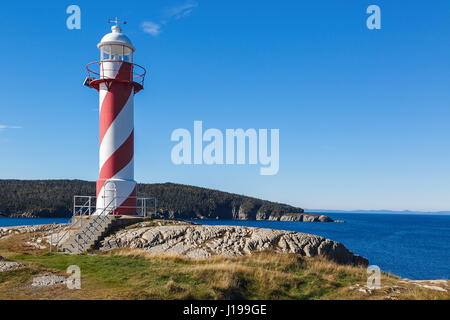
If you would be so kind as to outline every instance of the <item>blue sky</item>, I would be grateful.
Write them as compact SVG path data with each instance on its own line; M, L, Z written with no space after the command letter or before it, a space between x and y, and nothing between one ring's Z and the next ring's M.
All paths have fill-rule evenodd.
M450 1L382 1L249 1L200 0L194 1L110 1L106 2L90 1L9 2L1 4L0 21L4 39L0 56L3 74L0 78L0 178L37 179L77 179L96 180L98 175L98 97L96 91L81 86L86 75L85 64L98 59L97 42L111 29L106 20L117 15L129 22L123 29L136 46L135 62L147 68L149 74L145 89L135 97L135 175L138 182L173 182L207 187L310 208L345 209L450 210L450 77ZM280 128L280 169L276 176L260 176L259 165L224 166L190 165L175 166L171 161L170 154L175 143L169 140L172 131L179 128L193 129L193 120L202 120L204 128L257 128ZM372 4L381 6L382 30L368 30L366 8ZM71 3L81 7L81 30L68 30L66 9Z

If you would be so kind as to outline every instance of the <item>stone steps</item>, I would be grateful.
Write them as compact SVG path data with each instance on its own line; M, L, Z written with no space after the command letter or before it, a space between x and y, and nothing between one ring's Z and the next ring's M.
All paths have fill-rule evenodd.
M101 241L115 230L135 223L142 222L144 218L109 215L105 217L93 216L83 217L81 226L75 229L71 230L67 239L62 245L61 243L60 252L70 254L78 254L94 248Z
M83 219L81 227L77 229L70 233L68 240L64 242L61 246L61 251L64 253L74 254L84 252L88 250L93 248L98 241L102 240L112 226L116 216L110 216L103 217L99 216L92 216L88 218Z

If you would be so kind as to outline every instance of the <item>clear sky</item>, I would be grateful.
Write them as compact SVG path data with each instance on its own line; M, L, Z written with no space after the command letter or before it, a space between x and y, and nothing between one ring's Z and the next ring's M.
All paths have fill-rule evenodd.
M149 74L145 89L135 97L135 175L138 182L173 182L207 187L310 208L343 209L450 210L450 1L312 0L278 1L224 0L170 1L8 1L1 4L0 15L2 35L0 93L0 178L35 179L77 179L96 180L98 175L98 93L83 86L86 64L99 58L97 43L111 29L106 20L117 15L129 22L123 29L136 46L135 62L147 68ZM202 120L204 128L218 128L224 132L228 128L278 128L280 132L280 167L277 175L263 176L259 174L259 165L210 166L206 165L173 165L170 154L175 143L169 139L176 128L188 128L192 133L194 120ZM381 7L381 30L368 30L366 9L371 3ZM76 3L81 9L81 30L68 30L66 7Z

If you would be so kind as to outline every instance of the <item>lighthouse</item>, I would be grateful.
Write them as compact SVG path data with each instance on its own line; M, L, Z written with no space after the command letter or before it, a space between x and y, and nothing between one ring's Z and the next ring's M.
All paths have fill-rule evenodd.
M110 214L121 215L129 215L136 214L137 185L134 176L134 95L143 89L143 84L145 76L145 69L133 63L133 55L135 48L130 40L122 31L116 18L110 32L103 37L97 46L100 52L100 60L87 65L88 76L85 81L85 85L98 91L99 97L99 178L96 185L96 213L99 214L106 211Z

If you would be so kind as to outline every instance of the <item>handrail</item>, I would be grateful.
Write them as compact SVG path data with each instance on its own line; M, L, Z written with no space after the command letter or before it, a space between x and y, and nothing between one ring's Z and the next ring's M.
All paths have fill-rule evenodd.
M110 77L105 77L105 70L102 63L107 62L128 63L132 65L132 71L130 74L130 78L128 81L139 83L143 88L146 73L146 69L140 65L130 62L119 60L102 60L98 61L95 61L87 64L86 67L88 73L88 77L91 81L94 80L104 79L111 80L115 79ZM93 70L93 65L100 69L98 70ZM135 68L139 71L134 72Z
M94 196L80 196L76 195L72 198L74 198L73 205L73 209L74 215L75 217L76 213L84 209L86 210L81 214L85 215L87 211L87 215L91 215L92 211L93 208L95 212L96 205L95 201L96 197ZM86 202L84 204L80 205L77 204L77 200L80 199L85 199L87 198Z
M76 227L79 222L82 227L82 217L88 213L88 215L91 215L92 203L92 198L96 198L91 196L74 196L74 206L73 213L70 225L66 227L65 232L64 230L62 236L58 237L55 243L53 240L55 234L60 234L62 231L56 231L50 234L50 252L52 252L52 247L55 246L58 253L59 247L62 241L70 232L70 231ZM80 206L76 204L76 198L88 198L84 204Z
M88 236L87 237L83 243L82 242L81 246L84 250L84 247L86 244L91 238L90 236L86 234L86 231L88 231L92 234L90 235L94 235L94 233L90 230L92 226L94 226L98 219L102 217L103 214L103 217L101 220L101 224L97 224L100 225L104 222L110 211L108 210L110 205L116 200L116 197L113 197L113 198L107 206L103 208L102 212L94 218L95 219L91 222L90 223L87 229L83 231L83 234ZM80 249L80 243L78 242L79 238L78 237L74 240L77 244L79 251ZM104 214L105 212L108 214Z
M57 241L56 242L56 251L58 251L60 243L70 232L76 225L78 222L82 222L82 214L79 215L78 219L73 220L76 218L76 213L74 212L71 223L61 237L58 237ZM54 232L50 234L50 252L52 251L53 241L53 237L55 233L61 233L57 231ZM84 207L85 206L88 204L90 200L89 200L85 203ZM80 208L79 212L80 211L84 208Z
M157 197L136 197L138 196L124 197L114 196L108 205L102 209L98 208L96 209L101 212L97 215L96 213L94 218L88 220L89 224L84 228L82 228L83 224L83 216L87 215L91 216L92 200L96 198L93 196L74 196L74 206L72 219L70 224L62 231L56 231L50 234L50 252L52 252L52 248L56 246L56 252L58 252L62 241L75 228L79 225L80 231L75 239L76 244L80 252L92 238L95 234L94 229L98 230L97 228L103 224L107 218L109 214L115 211L116 207L114 204L117 199L128 198L134 198L138 201L141 201L140 205L136 204L136 206L125 206L121 205L117 207L124 208L135 209L138 214L146 217L149 208L153 208L153 214L157 213ZM88 198L83 205L77 205L76 200L82 198ZM149 203L154 205L151 206L147 206L147 200L152 200L154 201ZM58 236L56 241L52 241L56 233ZM139 209L142 212L139 214Z

